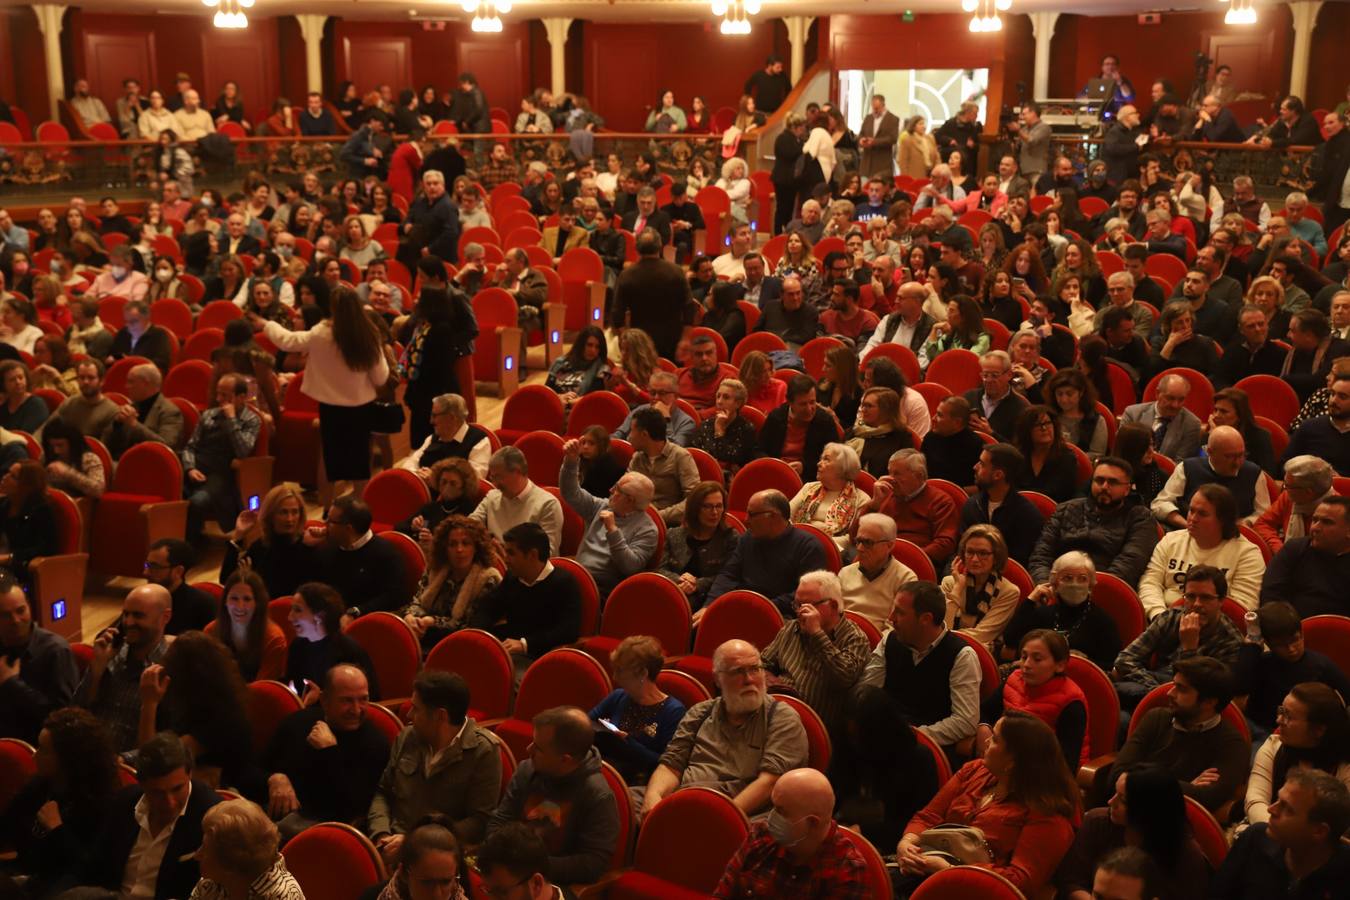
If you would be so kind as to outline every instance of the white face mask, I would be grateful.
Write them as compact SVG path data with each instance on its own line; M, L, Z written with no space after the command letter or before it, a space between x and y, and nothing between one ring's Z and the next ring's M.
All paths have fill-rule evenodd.
M204 207L211 208L213 205L213 199L208 196L203 196L199 201Z
M287 245L280 245L275 248L277 255L283 259L290 259L293 254L294 248Z
M1088 585L1067 583L1059 585L1056 589L1056 594L1060 600L1070 606L1077 607L1086 601L1091 593L1091 589Z
M167 269L158 269L156 272L156 279L163 283L168 283L173 279L174 275L173 270Z
M124 266L111 266L110 271L115 279L120 280L126 277L128 273L128 269Z

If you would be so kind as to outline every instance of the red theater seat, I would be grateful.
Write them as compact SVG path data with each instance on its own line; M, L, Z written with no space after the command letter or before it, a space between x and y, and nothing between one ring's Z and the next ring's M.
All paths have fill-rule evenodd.
M509 713L514 684L513 661L501 641L489 633L479 629L463 629L444 638L428 653L424 666L428 670L453 672L464 678L472 687L472 705L469 714L479 721L505 718Z
M176 454L164 444L142 443L132 447L121 457L109 488L98 501L94 517L90 564L94 571L108 575L142 576L145 555L151 543L163 537L184 538L188 504L182 497L182 469Z
M545 654L530 665L521 682L512 716L499 723L494 729L519 761L528 758L526 749L533 736L532 718L538 713L556 706L571 705L591 709L612 691L610 679L598 661L578 649L560 648Z
M381 856L369 839L350 825L336 822L324 822L307 829L287 843L282 851L287 867L298 883L306 897L320 897L326 900L357 900L371 887L386 880L388 876Z

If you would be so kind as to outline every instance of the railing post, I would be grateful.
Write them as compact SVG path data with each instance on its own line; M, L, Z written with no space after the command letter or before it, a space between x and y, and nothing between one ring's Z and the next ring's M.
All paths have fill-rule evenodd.
M44 40L44 52L49 103L49 117L51 121L59 121L59 101L64 97L65 91L60 42L63 15L67 8L63 5L47 4L34 4L32 7Z
M571 18L552 17L541 19L550 45L551 81L551 90L556 98L565 92L565 47L568 37L568 32L573 21Z
M797 84L800 80L804 71L804 62L805 46L814 17L804 16L788 16L783 19L786 26L791 49L790 56L790 79L793 85Z
M1050 47L1059 13L1048 11L1037 11L1029 14L1035 40L1033 90L1032 99L1041 100L1048 98L1048 82L1050 63Z
M328 16L316 14L297 14L295 17L300 28L305 45L307 85L308 91L323 94L322 59L321 47L324 29Z
M1306 99L1307 80L1310 61L1311 41L1319 13L1323 5L1322 0L1292 0L1289 4L1294 28L1294 41L1292 52L1289 94Z

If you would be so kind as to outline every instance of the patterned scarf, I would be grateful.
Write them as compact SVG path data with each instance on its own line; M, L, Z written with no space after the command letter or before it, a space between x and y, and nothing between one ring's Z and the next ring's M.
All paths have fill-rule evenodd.
M831 536L845 532L851 525L856 512L856 486L850 481L828 505L824 511L822 530ZM815 482L808 486L808 491L793 523L810 523L816 520L821 506L826 500L827 491L821 482Z
M425 321L417 325L400 362L407 375L409 381L415 381L419 379L425 340L431 326Z

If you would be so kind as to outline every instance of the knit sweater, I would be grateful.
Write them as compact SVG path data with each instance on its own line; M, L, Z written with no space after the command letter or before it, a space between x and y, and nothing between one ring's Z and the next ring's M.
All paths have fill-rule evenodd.
M1182 597L1185 574L1192 566L1206 564L1215 566L1225 573L1229 589L1228 596L1248 610L1255 610L1266 567L1261 550L1241 536L1222 541L1213 548L1206 550L1199 547L1186 529L1168 533L1156 545L1144 575L1138 585L1138 595L1148 618L1154 618Z
M827 567L824 551L815 539L801 530L789 526L780 537L769 539L758 538L749 533L742 535L725 567L717 576L707 594L707 604L731 590L744 589L758 591L773 600L785 617L793 615L792 605L799 579L802 574Z
M1222 720L1210 727L1197 730L1182 730L1174 726L1173 710L1158 707L1145 713L1121 750L1111 771L1109 783L1114 784L1120 775L1147 763L1164 769L1178 779L1183 793L1194 798L1212 812L1234 797L1236 789L1248 775L1250 754L1247 742L1232 724ZM1210 768L1218 769L1218 780L1199 787L1191 783L1196 776Z
M901 498L893 493L879 511L895 520L897 538L909 540L924 550L936 568L940 569L955 551L958 537L958 508L950 495L926 482L920 492L910 498Z
M892 557L880 574L870 579L863 571L860 564L856 562L842 568L839 577L843 591L844 609L862 616L872 623L879 631L886 631L899 587L917 579L916 573Z
M482 523L492 535L503 535L516 525L526 522L534 522L540 525L549 536L551 556L558 554L563 522L561 505L558 499L532 482L527 482L526 487L515 497L508 497L499 487L489 491L470 517Z

